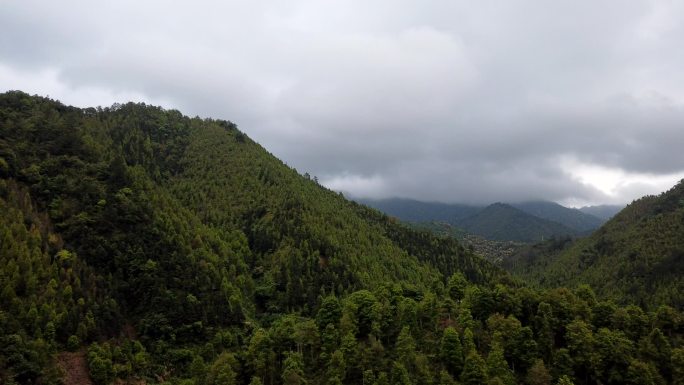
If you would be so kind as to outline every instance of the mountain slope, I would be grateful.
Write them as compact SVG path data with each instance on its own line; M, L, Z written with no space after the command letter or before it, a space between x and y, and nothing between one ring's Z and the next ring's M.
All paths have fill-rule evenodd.
M538 241L549 238L567 236L575 234L575 231L555 222L535 217L509 205L501 203L495 203L474 215L461 221L460 224L467 232L478 235L489 239L501 241L521 241L525 242Z
M680 182L670 190L658 196L648 196L635 201L624 209L588 238L581 239L556 253L538 253L511 262L511 270L526 278L548 286L573 285L588 283L601 294L623 302L636 302L644 305L655 304L668 304L684 309L684 240L684 183Z
M177 254L165 247L177 247L178 239L198 239L193 249L216 247L212 242L225 242L239 276L256 269L265 273L258 279L287 286L276 274L282 274L287 265L305 265L307 273L320 282L302 282L310 296L317 296L319 289L335 290L324 282L332 279L327 273L344 280L344 291L371 286L382 280L396 280L420 284L433 281L434 269L408 253L385 234L390 230L368 219L369 212L360 213L356 205L300 175L264 150L229 122L186 118L177 112L143 105L128 104L102 110L72 108L47 100L11 93L3 95L4 121L0 151L8 176L29 187L39 206L48 211L56 226L65 235L65 243L91 264L100 268L121 270L116 261L123 245L104 238L101 225L128 230L122 237L127 249L138 249L141 261ZM157 250L137 244L161 235L155 233L175 226L177 239L167 239L164 233L156 243ZM467 255L493 274L497 270L473 255ZM123 219L116 210L131 209ZM138 230L137 239L131 239L130 230ZM483 283L485 277L470 277ZM455 247L454 253L467 253Z
M418 384L453 383L456 377L466 383L503 383L520 383L541 371L571 376L575 383L584 384L582 377L608 384L636 382L622 374L643 368L660 382L673 382L683 351L657 349L679 345L683 337L677 320L683 316L670 308L647 314L638 308L614 308L596 300L590 289L534 291L522 285L451 238L439 238L426 231L416 231L371 208L354 203L300 175L267 152L229 122L187 117L158 107L130 103L109 108L76 108L19 92L0 94L0 305L0 384L60 384L66 380L58 366L74 358L82 378L85 365L94 384L153 383L196 385L247 385ZM603 346L591 352L591 367L567 358L585 356L565 330L596 331L598 340L645 347L645 351L625 348L616 363L614 351ZM645 316L655 322L633 328Z
M512 204L512 206L536 217L556 222L561 224L580 233L587 232L597 229L604 221L592 215L583 212L579 210L565 207L554 202L542 201L532 201Z
M422 259L416 260L414 255L407 254L399 239L393 238L387 234L395 231L396 224L389 225L387 219L378 218L372 211L362 210L339 195L301 176L232 127L228 130L220 125L212 125L192 132L186 155L180 162L183 168L170 182L171 191L186 206L200 213L206 222L219 229L228 230L236 224L246 234L252 251L265 257L264 268L287 262L279 259L291 253L290 248L305 250L304 260L309 262L313 271L322 260L330 271L337 270L335 279L318 273L311 276L321 282L301 282L300 290L309 292L315 298L321 286L334 289L325 284L326 280L334 281L344 276L354 279L344 285L344 292L355 287L372 287L379 282L388 279L419 283L430 281L429 275L436 274L426 266L421 267ZM474 281L485 282L496 270L485 263L482 268L487 274L470 276ZM479 260L455 245L451 257ZM459 267L436 266L443 273L449 275ZM267 234L280 234L283 239L276 241ZM206 211L213 207L221 210ZM355 271L347 271L351 265Z
M447 277L460 270L473 282L490 284L506 275L499 269L460 246L457 241L439 239L427 233L417 233L372 210L357 205L303 177L264 150L228 122L185 118L179 112L133 103L101 109L81 109L17 92L0 94L0 190L6 222L1 223L3 254L0 274L4 308L13 311L0 314L5 349L20 351L50 328L50 342L65 346L69 340L87 342L119 335L130 325L145 340L172 340L179 344L205 339L219 328L235 328L246 322L292 311L311 316L322 295L333 293L342 297L362 289L375 289L390 283L419 292L443 285ZM15 378L36 379L46 367L47 358L26 365L11 360L13 368L25 368ZM54 291L61 292L65 302L54 300ZM11 343L4 339L14 335L25 336ZM66 270L48 283L57 268ZM35 287L49 287L47 295L36 291ZM28 317L31 328L23 329Z

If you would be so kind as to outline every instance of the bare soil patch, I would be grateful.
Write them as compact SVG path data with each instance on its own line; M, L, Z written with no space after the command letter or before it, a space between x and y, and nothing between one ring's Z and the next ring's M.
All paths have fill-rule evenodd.
M76 352L65 352L59 353L57 360L58 360L58 365L63 369L65 374L64 379L64 385L95 385L90 377L88 370L85 350L81 350Z

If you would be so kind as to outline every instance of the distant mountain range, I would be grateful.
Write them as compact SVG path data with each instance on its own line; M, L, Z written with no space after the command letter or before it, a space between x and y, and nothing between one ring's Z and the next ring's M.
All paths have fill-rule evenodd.
M533 201L514 204L512 206L534 216L555 222L563 225L577 232L589 232L599 227L606 221L599 217L582 211L577 209L568 208L554 202L542 201Z
M408 222L445 222L454 225L467 218L474 215L483 209L485 206L478 206L462 204L452 204L433 202L427 202L409 199L397 198L392 198L376 200L359 198L354 198L355 201L377 209L387 214Z
M443 222L459 228L465 232L483 237L491 240L506 241L531 242L539 241L553 237L564 237L586 235L600 226L619 210L619 206L591 206L580 209L568 208L554 202L542 201L532 201L512 204L496 203L486 206L425 202L408 199L393 198L380 200L356 199L361 203L368 205L404 221L417 223L428 222ZM595 212L599 215L593 215L588 212Z

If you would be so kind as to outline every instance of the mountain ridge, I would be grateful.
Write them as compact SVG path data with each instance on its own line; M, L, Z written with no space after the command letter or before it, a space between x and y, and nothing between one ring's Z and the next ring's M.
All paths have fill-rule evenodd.
M580 209L568 208L554 202L544 201L527 201L510 205L514 207L540 218L550 220L563 225L579 232L584 233L592 231L601 226L604 222L603 220L590 214L584 213Z
M367 199L355 199L361 202L405 221L417 223L444 222L476 235L495 240L528 242L542 240L542 238L586 235L601 225L603 220L582 212L577 209L567 208L556 203L544 201L532 201L512 204L502 203L517 210L515 222L511 222L512 218L510 210L497 210L497 204L482 206L459 204L450 204L435 202L425 202L409 199L395 198L377 200ZM491 217L491 211L498 212L503 216L497 220ZM483 212L489 225L482 224L485 218L477 216ZM527 229L521 232L521 228Z
M534 290L453 239L415 230L382 212L348 200L284 164L228 121L186 117L178 111L137 103L83 109L17 91L0 94L0 211L0 318L0 383L13 385L26 383L59 384L66 381L59 366L72 351L95 384L158 383L193 385L242 385L439 384L521 383L542 373L550 379L585 385L584 377L606 384L639 383L643 372L659 383L673 382L684 363L679 311L665 307L647 313L638 307L616 307L595 296L590 288ZM583 341L594 334L598 349L587 353ZM640 349L609 349L613 341Z

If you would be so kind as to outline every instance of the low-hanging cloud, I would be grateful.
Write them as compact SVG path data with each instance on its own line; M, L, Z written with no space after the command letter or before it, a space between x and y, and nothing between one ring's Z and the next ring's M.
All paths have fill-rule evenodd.
M512 2L481 1L264 1L208 2L122 1L99 5L86 1L48 2L5 2L0 17L0 87L44 94L78 105L108 104L129 99L158 103L194 115L231 119L269 150L299 170L317 175L325 185L353 194L376 197L399 196L421 199L478 203L543 199L574 203L627 202L640 194L660 192L684 175L684 71L684 51L678 48L684 36L684 7L677 2L631 1L558 1L524 0ZM599 169L617 176L610 188L601 185Z

